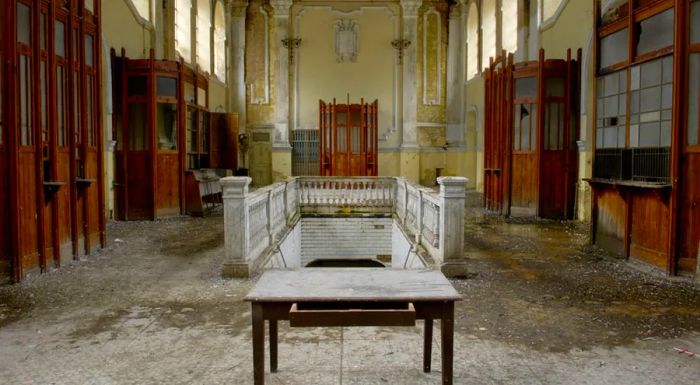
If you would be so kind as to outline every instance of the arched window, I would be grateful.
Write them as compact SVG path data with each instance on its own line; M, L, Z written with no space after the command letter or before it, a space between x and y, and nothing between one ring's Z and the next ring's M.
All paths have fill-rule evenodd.
M497 40L496 33L496 4L495 0L485 0L482 4L482 32L481 36L482 46L482 67L486 69L489 65L489 59L496 56L496 44Z
M187 63L192 62L192 49L191 44L192 40L191 31L191 19L192 5L191 0L175 0L175 47L180 56L184 58Z
M517 50L518 36L518 0L506 0L502 2L501 14L502 26L502 48L508 52L512 53Z
M467 36L466 79L468 80L476 76L479 70L478 64L479 56L479 23L478 10L476 2L472 2L469 8L467 19Z
M211 72L211 7L210 0L197 0L196 38L196 49L197 63L204 72Z
M217 1L214 16L214 62L215 74L220 81L225 81L226 73L225 75L226 67L226 54L225 50L226 34L224 10L222 1Z

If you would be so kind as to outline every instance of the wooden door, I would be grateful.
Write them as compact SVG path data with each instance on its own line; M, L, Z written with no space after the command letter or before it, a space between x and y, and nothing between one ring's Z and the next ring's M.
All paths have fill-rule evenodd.
M510 199L509 182L510 178L511 136L512 81L510 81L512 72L512 54L506 63L505 57L499 58L497 62L492 62L485 76L485 121L484 144L484 192L485 206L487 210L505 215L509 213Z
M700 256L700 152L688 152L683 155L682 174L682 191L680 195L681 201L679 212L680 216L680 251L679 266L681 270L692 271L696 269L698 256Z
M330 176L377 176L377 123L378 101L375 100L372 104L366 104L362 101L358 104L347 104L339 105L334 102L328 105L321 100L319 104L321 137L320 142L321 153L320 160L321 175Z
M6 82L5 79L3 48L4 41L3 36L4 27L0 27L0 170L4 171L0 173L0 283L11 278L11 261L10 259L11 237L9 221L10 212L9 207L9 188L8 171L8 162L6 149L7 145L7 133L5 105L7 100L3 91ZM5 7L0 7L0 20L4 20Z
M211 144L210 155L211 160L210 167L216 169L226 169L236 171L238 167L238 113L210 113L212 125L210 146Z

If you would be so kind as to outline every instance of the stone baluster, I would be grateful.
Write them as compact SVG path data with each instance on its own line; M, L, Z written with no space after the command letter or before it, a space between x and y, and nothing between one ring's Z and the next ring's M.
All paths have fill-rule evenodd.
M251 272L249 264L250 236L249 230L250 226L249 210L246 203L246 199L252 179L248 177L225 177L220 180L223 191L222 195L224 208L224 237L226 260L223 269L223 275L227 277L249 277Z
M465 256L464 255L464 222L467 178L461 177L441 177L437 179L440 186L440 212L438 217L440 222L439 231L439 248L442 259L442 272L449 277L465 277L467 272Z

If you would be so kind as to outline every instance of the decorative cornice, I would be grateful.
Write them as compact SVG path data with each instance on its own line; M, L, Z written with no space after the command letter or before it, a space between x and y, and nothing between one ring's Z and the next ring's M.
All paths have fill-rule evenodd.
M270 0L270 5L273 9L273 15L277 17L278 16L289 16L291 7L293 2L292 0Z
M422 4L422 0L399 0L403 11L403 17L417 18L419 10Z

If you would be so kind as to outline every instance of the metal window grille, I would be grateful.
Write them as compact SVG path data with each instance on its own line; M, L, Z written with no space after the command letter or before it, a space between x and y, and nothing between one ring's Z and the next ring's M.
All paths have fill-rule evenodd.
M311 129L304 130L293 130L292 141L293 152L292 171L294 176L317 176L319 173L319 130Z

